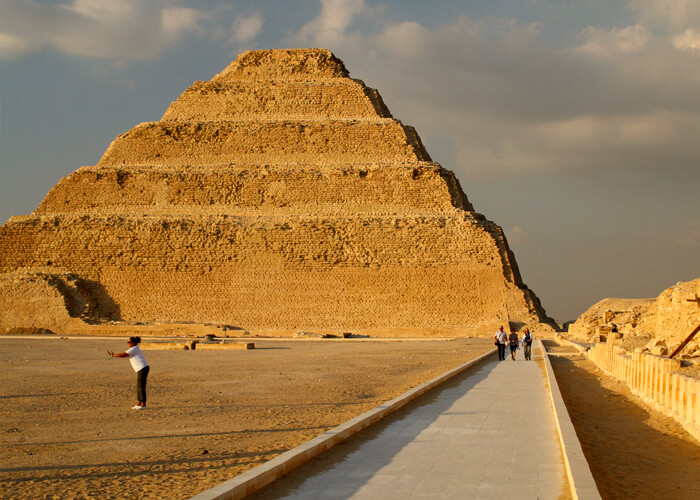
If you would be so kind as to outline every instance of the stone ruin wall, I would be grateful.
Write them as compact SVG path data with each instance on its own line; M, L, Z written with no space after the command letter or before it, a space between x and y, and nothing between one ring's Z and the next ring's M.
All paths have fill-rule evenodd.
M700 325L700 303L689 301L700 298L700 278L687 282L681 282L663 291L649 307L641 318L639 330L651 336L658 337L662 334L672 342L680 342L688 336L696 326ZM696 336L696 341L700 341L700 337Z
M376 91L348 78L344 65L326 50L248 51L210 82L197 82L167 109L162 121L140 124L113 141L96 167L84 167L59 182L31 216L11 218L0 230L0 297L13 305L0 309L0 329L23 325L32 316L42 324L66 324L66 317L88 321L221 323L246 328L471 328L498 320L533 324L548 320L534 294L523 284L501 229L474 212L453 173L432 162L414 130L393 119ZM63 291L64 313L17 312L37 288L59 290L47 283L67 280L80 284L82 296ZM52 312L60 301L55 292L38 293Z
M657 298L643 299L604 299L590 308L575 321L569 328L568 336L577 340L599 341L601 333L605 339L609 334L614 323L622 335L616 343L633 348L644 345L650 339L658 340L658 345L666 347L669 355L700 323L700 304L690 301L700 297L700 278L686 282L680 282L666 289ZM696 337L683 352L689 354L696 352L700 358L700 335ZM634 342L637 338L642 342Z
M38 325L42 328L52 331L58 331L73 318L70 314L76 312L66 298L65 290L57 285L60 279L49 274L35 273L8 273L0 276L0 296L3 300L2 309L2 326L8 330L15 328L30 328Z

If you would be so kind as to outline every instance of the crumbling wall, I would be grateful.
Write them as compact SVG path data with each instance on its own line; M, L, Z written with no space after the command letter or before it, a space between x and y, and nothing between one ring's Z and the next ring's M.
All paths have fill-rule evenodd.
M687 337L700 322L700 303L695 301L700 297L700 278L687 282L680 282L662 292L650 306L640 320L638 331L645 335L666 340L669 345L679 343Z
M593 306L583 314L569 327L568 336L580 340L599 341L602 334L605 340L612 332L614 324L619 335L613 336L620 338L618 345L624 345L631 349L645 345L650 338L659 341L658 345L667 347L668 354L686 338L700 322L700 304L694 301L700 296L700 278L686 282L680 282L662 292L657 298L643 299L604 299ZM633 341L638 338L638 342Z
M106 295L98 283L90 283L74 274L43 272L35 270L28 272L17 271L0 274L0 332L7 332L13 329L29 329L38 327L62 332L68 324L73 325L118 316L119 312L117 306Z

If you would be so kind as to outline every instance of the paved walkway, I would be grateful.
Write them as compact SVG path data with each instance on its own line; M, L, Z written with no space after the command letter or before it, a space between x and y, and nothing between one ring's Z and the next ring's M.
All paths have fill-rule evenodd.
M557 499L568 488L539 349L533 349L533 361L525 362L519 349L517 361L498 361L496 356L468 370L389 417L272 484L252 497L260 499L286 498L295 499L399 499L412 498Z

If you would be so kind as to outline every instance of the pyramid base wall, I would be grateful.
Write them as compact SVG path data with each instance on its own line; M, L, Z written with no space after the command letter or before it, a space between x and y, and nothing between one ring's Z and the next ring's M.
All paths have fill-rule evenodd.
M310 329L342 326L353 329L404 327L443 328L466 328L481 324L485 318L506 319L501 297L493 294L493 277L487 272L475 273L456 266L428 270L397 267L376 269L345 268L324 270L294 270L271 264L267 266L240 266L204 272L160 272L154 271L104 270L102 282L113 300L120 305L122 320L207 322L231 325L245 329L268 328Z
M217 217L193 220L155 218L151 220L59 216L17 218L2 227L0 272L18 270L51 274L70 273L80 277L82 295L65 297L67 315L91 321L211 323L246 329L284 329L293 330L327 328L364 329L404 328L473 329L490 322L514 321L521 325L538 322L538 312L526 288L514 282L509 272L507 251L499 229L487 221L462 217L361 217L345 219L340 226L335 219L309 218L280 223L273 219ZM43 291L26 293L43 297ZM3 316L14 314L3 307Z

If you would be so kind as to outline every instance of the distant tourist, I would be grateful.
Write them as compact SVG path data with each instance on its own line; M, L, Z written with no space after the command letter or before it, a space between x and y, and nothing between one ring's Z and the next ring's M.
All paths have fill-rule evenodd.
M522 342L524 353L525 360L531 360L531 353L532 343L533 337L528 328L526 328L523 335Z
M518 334L512 331L511 332L509 336L509 344L511 356L514 361L515 359L516 351L518 348Z
M146 389L147 379L150 368L143 354L138 345L141 341L140 337L130 337L127 342L129 347L125 352L116 354L110 350L107 351L111 357L129 358L133 369L136 373L137 379L137 404L131 409L138 410L142 410L146 409Z
M504 326L500 326L500 327L496 334L494 335L495 341L498 351L499 360L505 360L505 346L507 339L507 335L504 330Z

